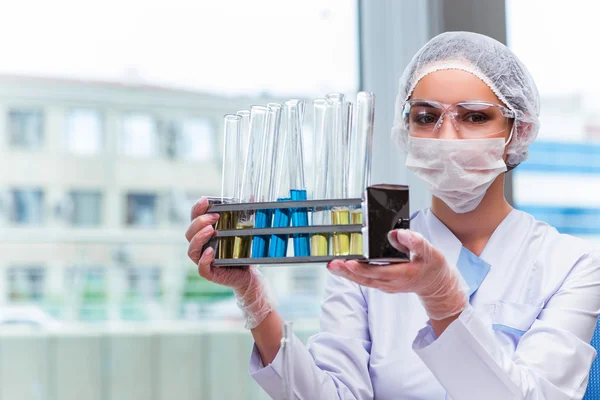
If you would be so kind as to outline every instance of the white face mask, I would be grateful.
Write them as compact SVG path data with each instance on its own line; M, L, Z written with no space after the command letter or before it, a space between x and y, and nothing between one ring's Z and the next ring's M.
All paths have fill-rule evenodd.
M503 159L505 144L505 138L479 139L461 139L453 140L426 138L418 138L409 136L407 145L408 153L405 165L419 177L429 184L430 189L434 195L443 201L456 213L464 213L474 210L480 203L488 189L498 175L508 170Z

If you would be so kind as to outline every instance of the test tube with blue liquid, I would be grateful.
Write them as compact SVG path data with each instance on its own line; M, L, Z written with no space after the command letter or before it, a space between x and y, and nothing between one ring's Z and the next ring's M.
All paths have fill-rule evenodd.
M304 113L305 102L300 100L289 100L284 103L284 114L286 129L288 153L288 168L290 179L290 198L292 201L297 200L307 200L307 194L304 173L304 165L302 135L302 128ZM310 243L308 234L293 234L294 256L310 256ZM292 226L308 226L308 210L305 208L296 208L291 210Z
M240 189L239 202L245 203L259 201L260 196L259 191L260 185L263 150L268 116L268 108L264 106L252 106L250 112L246 154ZM251 256L252 236L236 236L234 240L234 247L233 258L248 258ZM255 224L255 214L252 210L239 213L236 228L239 229L252 228Z
M274 194L274 172L273 167L275 159L277 144L276 142L279 136L281 117L281 105L276 103L271 103L267 105L267 112L266 127L262 147L260 160L261 164L259 174L258 191L258 201L275 201ZM269 249L270 235L263 235L259 236L254 236L252 244L252 258L267 257L269 253ZM271 209L256 210L254 225L255 228L269 228L272 224L273 214Z

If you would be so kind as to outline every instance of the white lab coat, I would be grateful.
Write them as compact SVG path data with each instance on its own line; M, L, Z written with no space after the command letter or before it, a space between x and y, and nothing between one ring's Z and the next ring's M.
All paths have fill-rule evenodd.
M375 289L363 287L339 277L329 276L322 312L320 332L310 339L307 348L295 337L292 347L294 361L295 393L298 399L426 399L483 400L537 399L541 400L582 399L586 388L588 372L596 353L590 343L600 309L600 256L584 241L559 233L553 228L518 210L512 211L498 227L479 257L467 251L453 234L428 209L418 213L411 222L411 229L422 234L453 264L459 268L473 293L469 305L440 337L436 338L423 308L415 294L388 294ZM280 353L268 367L263 366L255 347L250 362L250 375L274 398L281 398L282 361Z

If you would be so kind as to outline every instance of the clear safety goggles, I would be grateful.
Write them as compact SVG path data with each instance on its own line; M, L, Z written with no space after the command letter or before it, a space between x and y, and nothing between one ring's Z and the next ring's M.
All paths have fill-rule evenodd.
M508 130L510 126L510 122L514 117L514 112L499 104L481 101L465 101L448 105L436 101L419 99L412 99L405 102L403 108L403 117L405 128L412 137L439 138L441 128L447 116L458 133L457 138L462 139L482 139L492 137ZM512 133L505 143L510 142L512 135Z

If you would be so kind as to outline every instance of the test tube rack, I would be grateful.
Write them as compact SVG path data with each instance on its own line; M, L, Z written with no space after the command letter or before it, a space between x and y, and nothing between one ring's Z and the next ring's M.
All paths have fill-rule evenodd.
M220 239L233 237L308 234L363 233L363 254L355 254L343 256L328 255L324 256L259 257L241 258L217 258L214 262L215 266L271 265L313 263L322 263L336 259L355 260L362 262L376 264L385 264L409 261L409 256L393 248L387 239L387 233L391 230L400 228L408 230L410 223L408 201L408 187L400 185L373 185L366 189L364 198L290 201L241 203L221 202L220 198L209 199L210 206L207 213L250 212L258 210L293 209L302 209L310 212L328 210L338 207L361 208L363 224L328 225L284 227L230 229L218 230L205 247L217 248Z

